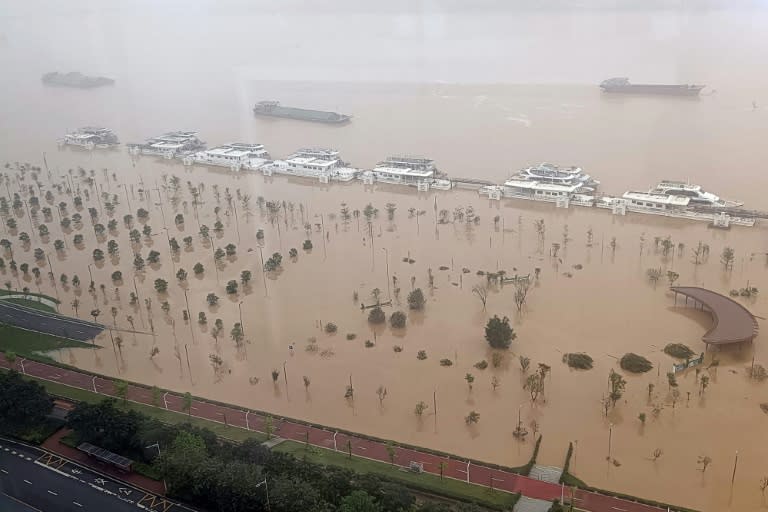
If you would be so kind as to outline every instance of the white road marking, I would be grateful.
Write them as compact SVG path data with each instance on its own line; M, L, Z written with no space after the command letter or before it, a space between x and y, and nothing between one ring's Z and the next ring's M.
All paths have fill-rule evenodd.
M8 471L4 470L5 469L0 469L0 473L1 472L4 474L8 474Z
M50 490L46 491L50 494L55 495L53 496L58 496L58 494Z
M72 503L77 506L80 507L82 507L82 505L77 502L73 501Z
M14 450L13 450L10 452L14 455L15 455L18 453Z
M30 485L33 483L25 479L24 481L23 479L24 482Z
M29 457L26 457L24 458L28 461L29 461L33 460Z
M612 510L616 510L622 512L627 512L627 509L620 508L616 507L612 507L611 506Z

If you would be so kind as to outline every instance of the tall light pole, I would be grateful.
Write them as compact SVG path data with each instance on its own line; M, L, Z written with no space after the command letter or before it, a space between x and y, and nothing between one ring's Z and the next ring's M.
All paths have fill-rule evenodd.
M208 239L210 243L211 247L212 254L214 267L216 275L217 283L218 284L220 283L219 278L218 267L215 255L213 240L209 235Z
M386 248L382 248L386 255L385 264L386 262L386 268L387 286L388 298L391 302L390 285L390 280L388 264L388 249Z
M263 255L263 251L261 246L259 246L260 257L261 261L262 274L265 292L265 297L268 297L267 280L264 265Z
M609 428L608 447L608 455L607 459L610 461L611 456L611 452L612 432L613 424L609 422Z
M132 212L132 207L130 202L130 198L128 192L127 185L125 184L120 185L124 188L125 195L126 197L129 210L129 212Z
M242 310L242 306L243 302L242 300L238 303L239 315L240 323L243 336L245 336L244 323L243 324Z
M269 499L268 485L266 475L263 481L264 482L257 483L255 487L257 488L263 485L265 486L266 492L267 510L271 512L271 508L270 504Z
M134 289L135 293L138 303L138 309L142 326L145 327L145 323L143 319L143 315L142 311L141 302L136 282L136 277L134 274L133 279Z
M188 299L187 291L188 290L184 289L184 294L187 311L189 315L190 319L189 322L190 330L192 337L193 343L197 343L196 342L194 334L194 330L192 326L192 313L190 310Z
M161 451L160 447L159 442L157 442L153 444L145 447L146 449L155 448L156 448L158 452L158 456L161 456ZM167 487L165 479L163 477L164 490L165 488L166 494L167 492ZM167 408L167 403L166 405L166 410Z
M324 216L321 212L321 214L316 214L315 217L319 216L321 218L322 236L324 252L324 261L327 256L326 243L326 235L324 225Z
M232 204L235 218L236 222L236 229L238 240L238 244L240 244L241 240L239 228L239 223L236 205L236 201L233 200Z
M46 252L46 256L49 266L50 272L53 278L52 280L53 282L54 289L56 294L57 302L56 307L58 312L58 306L59 306L58 302L60 301L57 288L55 276L52 266L50 258L50 257ZM13 254L11 251L11 258L13 261Z

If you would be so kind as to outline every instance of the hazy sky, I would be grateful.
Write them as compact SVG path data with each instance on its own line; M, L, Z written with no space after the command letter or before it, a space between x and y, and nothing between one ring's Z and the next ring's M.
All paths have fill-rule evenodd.
M5 37L0 50L0 62L15 72L38 74L52 69L124 76L141 72L147 77L173 72L226 74L254 80L333 80L565 83L595 83L608 76L623 75L646 81L718 82L743 80L741 69L766 63L768 0L622 1L553 0L540 2L462 1L312 2L290 1L196 1L192 0L113 2L75 0L66 2L34 0L21 2L4 0L0 2L0 33Z

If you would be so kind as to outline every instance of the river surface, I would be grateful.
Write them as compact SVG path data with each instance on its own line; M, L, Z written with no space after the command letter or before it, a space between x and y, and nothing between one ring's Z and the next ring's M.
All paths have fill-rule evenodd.
M34 265L33 250L42 246L51 256L55 274L79 275L83 290L41 279L40 290L61 296L63 313L74 314L71 301L80 299L79 316L87 316L95 303L86 290L89 263L107 298L97 291L100 321L126 328L131 314L138 331L149 332L148 311L127 304L135 276L140 299L150 298L155 335L119 333L124 342L118 354L106 334L97 341L104 349L63 351L54 357L79 367L281 414L507 465L524 464L534 444L513 439L519 411L524 426L544 434L539 463L561 466L569 441L576 445L572 471L591 485L706 510L760 510L760 482L765 470L766 384L747 379L745 369L753 360L768 365L763 334L750 346L707 353L709 386L701 396L694 371L679 375L680 398L674 403L664 375L674 361L659 350L668 342L682 342L701 353L709 315L675 305L664 278L655 287L646 279L649 267L679 272L678 284L705 286L724 293L749 284L768 291L766 227L711 230L705 224L637 215L614 217L609 212L512 201L490 202L469 191L417 193L392 187L315 183L180 165L145 156L132 161L125 151L58 151L54 140L82 124L111 126L126 143L168 130L195 129L211 145L230 141L261 142L278 158L301 146L335 146L354 167L369 167L392 153L427 155L450 175L500 181L519 168L543 161L581 166L600 180L607 194L646 188L661 179L689 179L722 196L765 210L768 115L765 13L758 5L735 9L515 10L493 3L471 13L452 4L389 5L375 10L346 5L341 13L289 4L280 13L243 4L167 4L159 13L178 19L171 24L118 7L97 10L83 1L37 14L28 6L14 6L1 20L0 160L50 166L38 174L43 186L63 182L70 168L76 186L87 189L76 168L94 169L95 186L118 196L116 231L97 241L85 209L83 226L63 235L55 211L48 238L23 247L12 232L15 260ZM701 98L604 97L594 83L616 74L646 81L708 83ZM274 97L289 105L323 108L355 115L343 128L252 117L253 102ZM648 357L656 367L646 375L627 375L626 395L604 416L601 405L610 369L618 369L616 358L631 351ZM542 270L521 314L515 310L513 286L492 286L485 310L471 288L488 282L477 270L526 274ZM499 368L475 369L473 364L493 357L482 335L486 320L494 314L510 316L517 336ZM43 88L38 75L57 68L116 77L116 86L90 91ZM225 230L213 239L214 248L236 243L238 253L214 271L211 245L201 240L187 183L204 184L198 222L213 228L216 205ZM369 326L359 303L370 304L374 287L409 317L405 330ZM532 405L518 361L520 355L551 366L543 397ZM132 249L122 218L130 210L143 206L155 236ZM250 196L250 217L237 201L237 214L213 196L213 185ZM263 254L283 254L282 271L263 276L256 230L264 229ZM572 371L560 361L566 352L586 352L596 360L592 371ZM164 218L171 237L193 236L193 247L171 260L163 230ZM364 218L342 221L341 203L361 212L368 202L380 210L369 230ZM440 211L471 207L481 220L436 224ZM132 253L154 250L161 252L160 264L135 273ZM423 313L409 312L405 299L412 286L424 290L428 300ZM176 227L168 185L173 174L181 179L177 208L186 222ZM94 265L92 250L118 240L121 255ZM223 287L246 269L254 273L250 285L229 297ZM257 196L286 203L274 223L256 204ZM228 334L242 311L246 342L238 349ZM653 240L669 236L683 252L665 257ZM768 314L765 294L742 302L758 316ZM711 246L708 260L693 265L691 250L700 241ZM726 245L736 251L734 270L725 272L719 259ZM109 216L92 191L89 202L105 225ZM225 333L216 342L211 334L215 318L222 318ZM15 212L20 231L33 232L24 212ZM69 195L56 193L54 204L67 201L69 217L76 211ZM479 424L467 428L463 419L472 409L480 414ZM170 282L167 295L153 291L157 277ZM66 238L69 247L58 255L52 247L55 239ZM18 171L10 170L9 192L19 190ZM430 405L421 420L413 412L418 400ZM208 307L205 296L213 291L221 298L218 307ZM174 276L181 267L191 274L181 287ZM223 368L214 373L210 354L220 355ZM109 276L121 269L125 281L113 286ZM699 455L713 459L705 472L700 471ZM355 401L343 398L351 376ZM336 323L337 334L325 334L320 325ZM23 287L38 288L33 278L19 277ZM76 232L86 237L82 248L72 246ZM200 277L191 272L197 261L207 269ZM388 202L398 207L390 221L384 206ZM543 243L533 225L544 219ZM199 311L207 314L207 326L196 323ZM192 323L181 318L188 300ZM18 282L6 268L0 280ZM388 390L381 403L376 392L380 385ZM307 238L314 244L311 252L300 249ZM562 245L556 257L550 256L553 242ZM149 201L138 192L156 188ZM38 31L24 30L33 17ZM470 391L465 374L476 376ZM730 484L737 450L736 480Z

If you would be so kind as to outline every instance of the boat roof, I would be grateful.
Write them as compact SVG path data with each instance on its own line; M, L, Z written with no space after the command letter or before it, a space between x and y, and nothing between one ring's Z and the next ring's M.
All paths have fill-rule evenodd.
M688 197L641 192L635 191L627 191L621 196L625 199L646 201L670 205L673 206L687 206L691 200Z
M158 136L148 139L150 143L155 142L163 141L176 142L185 142L189 140L197 137L197 132L191 131L176 131L174 132L168 132Z
M291 158L298 157L306 157L311 156L316 158L331 159L336 159L339 155L339 151L334 149L328 148L298 148L291 156Z
M106 128L102 127L88 126L84 126L86 127L82 127L77 130L78 132L91 133L101 133L110 132L113 130Z
M329 160L320 158L310 157L292 157L284 161L291 163L301 165L314 165L318 166L329 167L335 164L338 160Z
M203 152L207 154L217 156L236 156L234 157L244 156L254 152L260 152L264 151L263 145L259 144L233 143L219 146Z
M408 167L395 167L383 165L377 165L374 171L379 172L409 176L424 177L428 177L433 175L434 171L431 169L416 169Z
M511 179L504 182L505 186L510 187L528 189L573 192L581 188L581 184L569 185L555 184L545 183L536 181Z
M665 187L676 188L687 190L696 191L700 191L702 187L700 185L692 184L686 182L670 180L663 180L657 184L657 188Z

